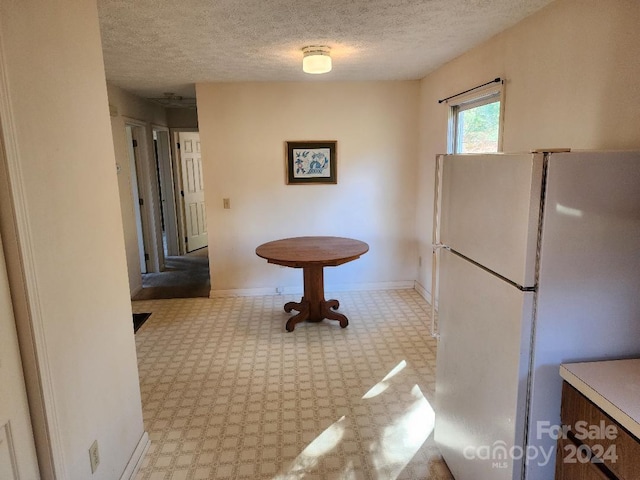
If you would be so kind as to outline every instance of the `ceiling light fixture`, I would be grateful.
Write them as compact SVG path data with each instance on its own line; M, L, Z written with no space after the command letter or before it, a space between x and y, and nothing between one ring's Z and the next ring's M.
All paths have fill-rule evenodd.
M303 72L311 74L323 74L331 71L332 67L332 61L330 55L330 48L326 46L307 46L302 49L304 55L303 60Z

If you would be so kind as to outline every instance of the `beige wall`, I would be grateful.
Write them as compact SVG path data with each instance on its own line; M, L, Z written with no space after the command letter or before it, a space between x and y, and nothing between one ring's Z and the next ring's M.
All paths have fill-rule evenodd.
M506 78L504 130L504 151L510 152L545 147L570 147L574 149L627 149L640 147L640 36L637 29L640 24L640 2L633 0L559 0L480 46L468 52L427 76L421 83L419 180L417 230L420 254L426 259L419 273L419 282L429 290L431 283L431 241L433 202L433 175L435 154L446 152L447 118L448 113L446 104L438 104L437 100L500 76Z
M198 111L202 148L209 235L209 249L213 291L252 289L274 294L276 285L299 290L303 284L300 270L276 267L255 256L255 248L262 243L279 238L304 235L329 235L353 237L366 241L372 249L360 259L340 267L325 269L325 282L329 287L413 283L416 273L415 220L418 105L418 82L371 82L367 83L281 83L197 84ZM337 140L338 185L285 185L285 140ZM230 198L231 209L223 210L222 198Z
M116 86L109 84L107 86L109 104L111 109L111 125L116 162L120 167L118 175L118 182L121 210L126 251L130 293L132 297L142 288L142 281L138 248L138 238L132 190L132 166L130 161L129 148L125 130L127 122L135 122L140 124L145 133L146 143L140 146L139 151L143 163L141 166L148 176L155 179L152 126L167 126L167 115L163 107L129 93ZM152 212L151 221L156 225L160 225L160 212L155 201L157 197L157 182L151 182L152 190L142 190L143 197L150 197L148 204ZM159 239L155 239L153 246L157 254L161 251L162 247Z
M11 183L13 209L4 190L0 218L19 333L44 479L54 478L46 463L44 432L48 428L57 469L56 478L110 480L120 477L144 434L119 200L98 21L96 1L60 0L53 2L0 0L0 25L2 53L0 57L1 117L7 160L0 169L0 180ZM91 476L88 449L98 439L101 461L98 471ZM33 400L42 393L45 403Z

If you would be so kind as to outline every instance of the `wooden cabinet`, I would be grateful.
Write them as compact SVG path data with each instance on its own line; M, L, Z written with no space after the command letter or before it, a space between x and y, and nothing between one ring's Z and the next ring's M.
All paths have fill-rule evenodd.
M559 439L556 462L556 480L608 480L611 478L599 469L594 467L589 461L581 461L582 459L575 461L563 462L570 451L573 451L574 445L572 441L567 439Z
M556 461L556 480L640 480L640 441L572 386L564 381L562 393L561 419L565 430L558 442Z

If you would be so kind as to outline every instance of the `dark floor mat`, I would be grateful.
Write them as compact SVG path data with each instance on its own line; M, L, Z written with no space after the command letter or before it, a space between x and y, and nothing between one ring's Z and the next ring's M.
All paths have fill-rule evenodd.
M140 327L144 324L151 314L152 313L133 313L133 317L134 333L136 333Z

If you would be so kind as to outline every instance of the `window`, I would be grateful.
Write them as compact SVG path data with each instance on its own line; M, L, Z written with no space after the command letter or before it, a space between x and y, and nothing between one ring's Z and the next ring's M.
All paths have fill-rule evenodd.
M502 128L503 94L502 83L483 90L478 90L464 96L459 96L448 100L450 111L448 149L450 153L494 153L502 150L501 137Z

